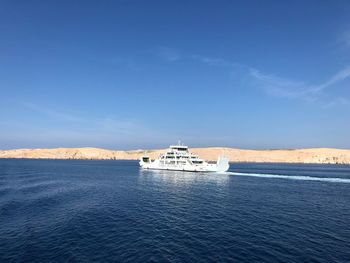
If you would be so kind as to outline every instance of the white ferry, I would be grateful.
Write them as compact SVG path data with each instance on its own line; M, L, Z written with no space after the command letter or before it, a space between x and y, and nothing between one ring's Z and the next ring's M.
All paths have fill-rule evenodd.
M219 156L216 164L211 164L200 158L196 155L189 152L188 146L180 145L180 142L179 145L172 145L165 153L160 155L158 159L151 161L149 156L142 156L139 163L141 167L145 169L168 170L184 171L197 172L226 172L229 168L229 161L227 157L223 156Z

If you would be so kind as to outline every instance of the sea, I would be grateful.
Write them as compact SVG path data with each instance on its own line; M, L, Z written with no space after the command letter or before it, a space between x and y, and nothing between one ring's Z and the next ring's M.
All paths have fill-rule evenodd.
M222 174L140 170L137 161L50 160L2 159L0 163L0 262L350 262L350 166L342 165L266 164L232 163L228 172Z

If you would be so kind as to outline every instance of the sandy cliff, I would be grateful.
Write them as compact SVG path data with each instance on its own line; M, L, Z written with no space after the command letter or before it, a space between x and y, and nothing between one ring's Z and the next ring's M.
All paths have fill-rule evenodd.
M317 163L321 164L325 163L330 164L350 164L350 150L346 150L325 148L300 149L294 150L245 150L230 148L193 148L191 151L198 154L206 160L215 161L218 155L222 154L222 153L229 157L231 162L269 162L292 163ZM95 148L58 148L54 149L28 149L6 150L0 150L0 158L20 158L43 159L105 159L128 160L134 160L139 159L141 155L143 155L145 151L141 150L135 151L117 151ZM164 150L148 150L147 154L154 158L158 157Z

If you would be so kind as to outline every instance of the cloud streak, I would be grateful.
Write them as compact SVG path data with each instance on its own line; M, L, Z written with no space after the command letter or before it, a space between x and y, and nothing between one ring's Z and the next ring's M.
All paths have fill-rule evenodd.
M332 98L328 95L326 95L325 90L329 89L336 84L349 78L350 76L350 67L346 67L346 68L338 72L332 76L327 80L319 85L311 85L304 82L299 82L281 78L275 76L262 73L255 69L251 69L249 74L255 79L259 81L259 83L264 89L268 93L275 96L296 99L301 99L310 102L320 101L325 99L327 96L327 101L322 103L327 107L339 105L345 105L349 104L349 99L342 97Z
M324 83L320 85L315 88L315 91L321 91L337 83L338 82L342 81L350 77L350 66L349 66L344 69L340 71L333 76L327 81Z
M227 70L234 71L239 68L243 75L241 77L247 77L257 86L262 88L268 95L285 98L303 100L309 102L314 102L323 100L327 101L322 103L328 107L339 105L348 105L350 102L347 98L341 97L332 98L330 95L326 94L326 91L340 82L344 81L350 77L350 66L348 66L336 73L327 80L319 85L309 84L303 81L297 81L284 78L271 74L267 74L253 67L238 63L228 61L223 59L206 57L197 55L192 55L191 58L198 62L209 66L226 68Z
M201 64L211 67L215 67L224 69L246 80L257 87L259 87L267 94L271 96L290 99L300 100L308 102L317 102L322 103L324 107L330 107L338 105L350 105L350 100L345 97L337 97L331 94L328 90L337 85L337 84L350 78L350 65L337 72L327 80L320 84L311 84L304 81L297 81L266 73L251 66L219 58L204 56L196 54L187 54L182 52L180 57L180 52L176 49L165 47L159 47L157 50L157 55L167 62L174 62L183 59L188 59ZM350 46L350 33L348 39Z
M338 39L338 43L345 48L349 48L350 46L350 31L349 29L345 31L341 34L340 35Z
M34 103L26 102L20 105L33 116L33 112L36 115L31 122L33 129L29 130L22 122L18 122L17 127L18 133L2 130L0 135L10 141L17 142L34 140L38 147L49 141L55 141L64 142L70 145L97 145L95 146L114 145L120 147L127 147L127 145L142 145L146 142L155 141L160 144L169 143L169 138L173 141L178 138L168 132L163 132L157 128L146 125L143 121L127 118L122 118L111 115L95 117L91 116L87 113L83 112L79 116L73 115L57 109L54 109ZM43 117L50 119L50 126L41 126ZM26 129L26 134L20 131Z
M26 102L27 103L23 103L23 106L30 110L34 111L42 115L44 115L52 119L61 121L74 122L81 122L83 119L81 117L71 114L65 113L58 111L50 109L51 108L44 107L40 105Z
M222 59L218 58L213 58L202 56L196 55L192 55L191 58L196 61L207 65L209 66L220 67L233 67L238 65L239 64L235 63Z
M156 54L162 59L168 62L174 62L180 60L181 58L180 52L176 49L171 48L167 47L158 47L156 50Z

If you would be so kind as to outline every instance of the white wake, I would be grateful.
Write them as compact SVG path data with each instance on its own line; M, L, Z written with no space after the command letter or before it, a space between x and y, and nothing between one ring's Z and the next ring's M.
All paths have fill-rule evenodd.
M314 181L324 182L341 183L350 183L350 179L345 178L341 178L321 177L304 176L286 175L270 174L250 173L244 173L230 172L226 172L226 174L234 175L239 176L262 177L260 178L271 178L282 179L295 180Z

